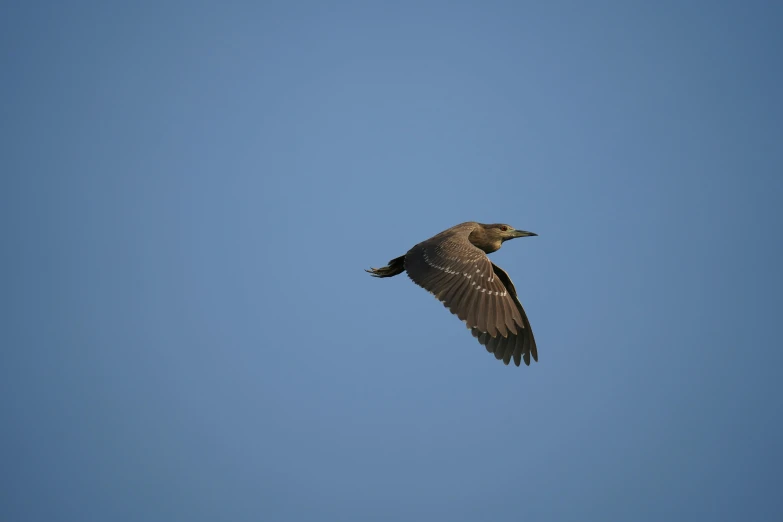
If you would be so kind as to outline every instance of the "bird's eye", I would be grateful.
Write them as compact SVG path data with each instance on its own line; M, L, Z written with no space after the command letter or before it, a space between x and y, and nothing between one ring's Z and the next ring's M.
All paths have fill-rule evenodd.
M509 227L504 225L500 227L502 231L507 231Z

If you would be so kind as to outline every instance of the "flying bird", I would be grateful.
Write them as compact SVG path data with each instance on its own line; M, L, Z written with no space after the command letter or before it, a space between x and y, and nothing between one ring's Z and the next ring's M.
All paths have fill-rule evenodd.
M487 255L500 249L503 243L510 239L538 235L531 232L522 231L505 224L483 224L475 222L466 222L448 229L414 246L404 255L389 261L388 266L365 270L375 277L392 277L405 271L413 282L430 292L466 325L486 350L508 365L512 357L517 367L523 361L529 366L531 357L538 362L537 349L531 326L511 280L505 271L490 261Z

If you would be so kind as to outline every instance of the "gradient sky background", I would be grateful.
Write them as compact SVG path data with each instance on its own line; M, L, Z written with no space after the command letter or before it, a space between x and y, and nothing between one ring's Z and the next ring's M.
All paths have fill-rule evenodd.
M552 2L213 2L5 2L0 9L0 225L3 239L0 396L0 521L300 521L783 520L783 402L780 335L783 255L783 9L767 2ZM362 269L380 265L441 230L468 220L508 223L541 236L513 241L492 257L515 281L537 337L541 361L529 367L503 367L442 306L405 277L373 280Z

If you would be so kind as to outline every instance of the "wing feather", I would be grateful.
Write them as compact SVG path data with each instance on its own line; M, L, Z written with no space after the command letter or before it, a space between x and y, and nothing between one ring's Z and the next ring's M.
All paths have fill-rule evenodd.
M492 295L486 293L486 288L482 288L482 294L485 294L486 304L486 310L487 324L488 332L494 337L499 335L498 330L497 317L495 309L495 300Z

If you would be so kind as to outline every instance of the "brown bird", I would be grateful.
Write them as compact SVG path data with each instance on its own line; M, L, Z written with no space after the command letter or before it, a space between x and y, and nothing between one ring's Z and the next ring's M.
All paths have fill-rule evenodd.
M448 229L414 246L405 255L391 260L387 267L365 270L375 277L391 277L406 271L411 280L431 293L464 322L481 344L498 359L508 365L512 357L517 367L523 358L526 365L530 365L530 357L538 361L537 349L531 326L511 280L505 271L490 261L487 255L500 249L504 241L518 237L537 236L535 233L517 230L506 224L483 224L475 222L466 222Z

